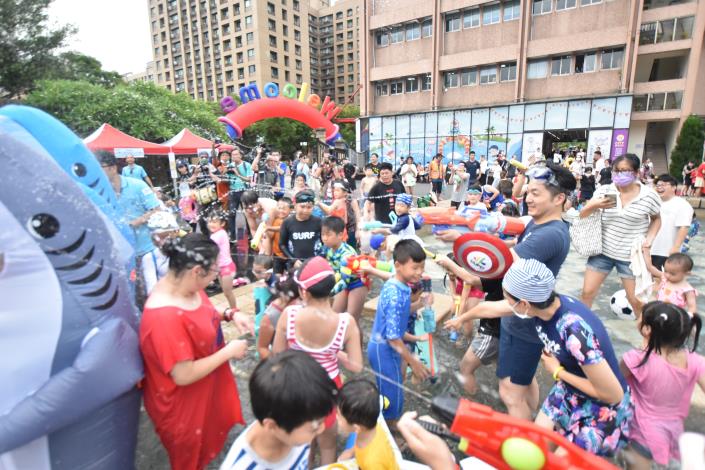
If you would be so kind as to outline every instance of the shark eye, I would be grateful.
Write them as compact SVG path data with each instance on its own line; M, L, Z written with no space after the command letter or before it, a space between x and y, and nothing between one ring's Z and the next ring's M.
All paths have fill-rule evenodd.
M87 170L85 166L81 163L76 163L72 166L72 170L75 175L79 177L83 177L87 174Z
M51 238L59 232L60 226L59 221L52 215L44 213L33 215L27 222L27 228L32 236L44 239Z

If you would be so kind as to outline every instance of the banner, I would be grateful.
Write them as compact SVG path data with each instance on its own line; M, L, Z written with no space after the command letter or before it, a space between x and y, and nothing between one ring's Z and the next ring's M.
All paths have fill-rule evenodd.
M611 158L610 156L612 137L612 130L590 130L589 133L586 160L587 163L592 164L593 156L594 151L600 149L603 158L607 161Z
M611 151L610 155L612 159L618 157L627 153L628 138L629 130L627 129L616 129L613 131Z
M144 156L144 148L114 148L114 154L116 158L124 158L128 157L143 158Z

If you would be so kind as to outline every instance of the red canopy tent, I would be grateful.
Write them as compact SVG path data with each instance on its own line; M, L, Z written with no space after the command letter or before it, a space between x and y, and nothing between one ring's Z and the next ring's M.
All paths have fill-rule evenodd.
M211 151L214 142L193 134L189 129L185 128L184 129L161 145L168 148L172 152L177 155L192 154L196 154L202 151ZM220 150L232 150L234 146L225 144L216 144L216 147Z
M169 153L169 147L135 138L127 134L122 132L108 124L104 123L93 133L84 139L84 142L89 149L94 150L106 150L114 153L116 157L122 157L133 156L140 157L146 154L159 155L165 155Z

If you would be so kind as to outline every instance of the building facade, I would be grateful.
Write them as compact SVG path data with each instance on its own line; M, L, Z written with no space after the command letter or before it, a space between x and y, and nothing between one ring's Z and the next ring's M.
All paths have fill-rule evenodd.
M340 6L331 7L328 0L148 0L156 82L174 92L184 92L199 100L216 101L227 95L236 95L241 87L253 83L263 84L271 81L282 87L289 82L299 89L304 82L311 84L311 90L326 91L339 102L346 100L348 85L359 84L358 26L362 0L343 0ZM335 83L337 72L342 65L346 85L320 88L331 80ZM323 35L319 26L321 13L331 25ZM343 27L339 30L337 18L343 14ZM324 71L333 74L324 78L316 76ZM354 80L349 82L349 70L353 70ZM325 38L326 48L320 47L321 38ZM334 52L329 56L327 46ZM322 61L330 66L320 67ZM341 49L343 54L334 54Z
M137 82L150 83L157 83L156 67L156 63L153 61L151 61L146 64L145 70L143 72L133 73L128 73L123 75L124 80L129 83Z
M582 142L591 150L599 147L604 154L631 152L651 157L663 169L683 120L690 114L705 115L705 97L697 91L697 83L705 78L705 59L702 46L705 29L705 1L613 0L406 0L403 8L389 0L365 0L363 16L361 114L370 118L361 120L359 129L360 149L376 152L389 161L397 161L405 155L428 159L437 152L453 158L463 158L471 149L482 155L492 155L500 150L520 156L535 153L537 146L545 153L562 142Z

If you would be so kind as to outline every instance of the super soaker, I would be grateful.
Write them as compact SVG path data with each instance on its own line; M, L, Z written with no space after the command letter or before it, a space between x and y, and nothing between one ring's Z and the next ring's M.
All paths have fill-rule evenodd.
M525 230L525 225L520 218L507 217L498 212L489 212L485 210L466 208L459 210L452 208L430 207L418 209L418 215L420 215L424 224L433 224L433 233L450 228L461 229L466 231L481 232L495 234L502 234L512 236L520 235Z
M372 267L385 272L391 272L393 267L392 263L378 260L376 258L366 255L358 255L354 256L351 256L341 262L341 274L344 280L347 277L359 277L369 288L369 279L362 270L364 267Z

